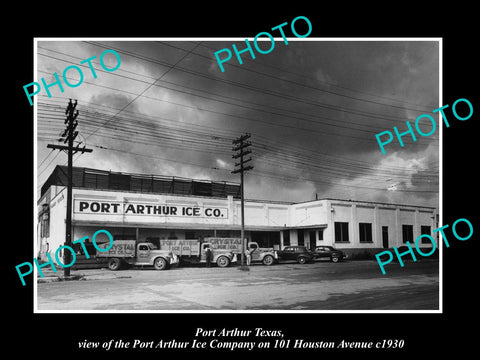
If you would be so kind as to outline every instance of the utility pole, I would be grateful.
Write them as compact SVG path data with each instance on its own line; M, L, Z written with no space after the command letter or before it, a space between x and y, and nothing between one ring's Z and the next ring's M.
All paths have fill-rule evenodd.
M241 237L242 241L241 264L240 270L246 270L245 263L245 255L244 255L246 248L245 240L244 219L244 172L248 171L253 169L253 166L249 165L245 166L246 163L250 162L252 158L245 159L244 157L252 152L248 147L252 144L246 141L251 137L251 133L247 133L232 141L233 145L236 145L232 149L236 153L231 157L234 159L240 159L240 162L235 164L236 169L232 171L232 174L240 173L241 177L241 184L240 188L241 192Z
M83 148L73 146L74 139L78 136L78 131L75 130L78 124L77 117L79 113L78 110L75 111L77 104L77 99L74 104L70 98L65 114L68 115L64 122L67 126L65 130L61 136L64 143L68 143L68 146L60 145L48 144L47 148L62 150L67 152L68 162L68 168L67 201L66 218L65 245L72 247L72 203L73 171L73 155L78 152L84 153L85 152L92 152L92 149L87 149L85 145ZM71 256L70 251L64 251L64 255L63 257L64 265L69 265L71 262ZM64 267L64 277L70 276L70 266L68 267Z

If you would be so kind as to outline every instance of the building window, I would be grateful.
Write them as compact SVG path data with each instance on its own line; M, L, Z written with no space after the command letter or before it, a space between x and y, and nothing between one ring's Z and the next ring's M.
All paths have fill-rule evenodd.
M49 237L50 231L50 219L49 208L48 204L42 204L42 209L39 216L40 228L40 236L43 237Z
M40 222L40 236L43 237L49 237L49 228L50 226L49 215L50 214L46 213L42 215Z
M318 240L322 240L324 239L323 236L323 229L319 229L318 232Z
M349 242L348 226L348 222L335 222L335 241L336 243L341 242Z
M372 237L372 224L370 223L359 223L359 228L360 242L363 243L371 243L373 242Z
M431 226L429 226L421 225L421 235L422 235L426 234L431 236ZM432 241L425 237L422 237L421 242L423 244L430 244L431 242Z
M402 225L402 229L403 243L412 242L413 242L413 225Z
M389 247L388 232L388 226L382 226L382 240L383 248L387 248Z
M285 246L289 246L290 244L290 230L284 230L282 231L283 235L283 245Z

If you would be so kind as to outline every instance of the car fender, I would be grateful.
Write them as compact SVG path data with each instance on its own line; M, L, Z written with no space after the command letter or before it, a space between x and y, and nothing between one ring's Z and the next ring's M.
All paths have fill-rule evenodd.
M278 261L279 257L277 252L264 252L262 255L261 259L262 261L264 257L268 255L268 256L272 256L276 261L277 259Z
M154 263L155 259L159 258L163 258L167 263L168 265L170 264L170 260L169 256L168 256L161 254L154 254L149 260L149 265L154 265Z
M169 251L157 250L155 250L151 252L150 255L148 262L151 265L153 265L156 258L160 257L166 260L169 265L171 261L171 259L169 253Z

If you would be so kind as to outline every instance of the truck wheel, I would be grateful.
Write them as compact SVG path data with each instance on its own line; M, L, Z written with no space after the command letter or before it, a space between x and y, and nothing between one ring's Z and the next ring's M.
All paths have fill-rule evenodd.
M121 259L117 258L110 258L108 261L108 268L113 271L119 270L121 266Z
M166 269L168 265L167 261L164 258L160 257L159 257L154 260L154 266L156 270L164 270Z
M264 265L269 266L273 264L274 263L274 259L273 256L269 255L266 255L263 260L264 261L262 261Z
M227 267L229 265L230 261L226 256L220 256L217 260L216 262L219 267Z
M301 256L297 258L297 262L300 264L305 264L307 261L306 257L302 256Z

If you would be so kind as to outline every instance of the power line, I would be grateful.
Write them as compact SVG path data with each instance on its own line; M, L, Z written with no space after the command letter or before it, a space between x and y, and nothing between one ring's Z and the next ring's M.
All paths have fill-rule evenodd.
M141 75L136 73L127 71L127 72L141 76L146 77L145 75ZM168 71L169 71L174 68L169 64ZM266 105L259 104L255 104L260 106L264 106ZM195 49L194 47L191 51L192 53L197 54L192 51ZM46 161L46 157L42 162L42 164ZM47 49L50 51L54 51L56 50ZM282 109L282 111L287 111L289 110ZM414 143L414 145L419 145L421 144ZM64 55L70 56L72 56L68 54L66 54ZM175 86L183 86L178 84ZM219 94L215 94L216 96L220 96ZM209 111L205 109L203 109L201 110L207 111ZM182 51L187 51L184 49L182 49ZM138 78L133 80L137 80L138 82ZM361 124L357 124L362 126L364 126ZM336 134L334 135L338 136L340 135ZM66 61L62 59L61 59L59 60ZM249 119L252 121L255 121L251 119ZM170 82L170 84L174 84L172 83ZM181 104L177 104L175 105L179 105ZM280 114L278 115L282 115L284 114ZM199 91L198 89L195 90ZM269 123L272 125L274 124ZM198 42L197 45L199 45ZM324 132L323 132L324 134L326 133ZM59 53L61 52L56 52ZM96 84L91 84L94 85ZM236 105L238 104L233 104Z
M374 137L368 138L368 139L356 136L325 131L309 128L304 128L302 127L284 124L280 124L276 122L268 121L264 119L255 119L244 116L231 114L223 112L201 108L197 106L192 106L172 101L142 95L143 98L155 101L169 103L174 105L207 112L220 115L246 120L252 122L266 124L281 127L304 131L308 133L317 133L325 135L331 135L339 137L345 137L359 140L360 141L371 143L376 141ZM111 90L123 92L136 96L139 95L125 90L92 83L85 81L83 83ZM404 141L404 143L413 146L427 146L428 144L416 142L408 142ZM438 139L430 139L434 141ZM40 70L39 70L41 72L45 72Z
M289 82L293 84L324 92L329 92L335 95L351 98L355 100L369 102L384 106L388 106L415 111L430 111L430 108L436 105L425 105L411 102L401 99L393 98L360 90L331 83L317 79L314 81L324 84L329 87L333 87L353 92L391 101L406 104L423 107L423 109L414 109L403 106L401 106L372 101L367 99L359 98L331 91L291 80L247 68L247 67L229 63L229 65L237 68L275 79L280 81ZM302 74L297 73L285 68L282 68L261 62L257 59L255 59L255 63L279 71L283 74L290 74L310 80L311 80L311 76L308 77ZM153 41L156 43L185 52L189 52L194 55L210 60L214 60L210 57L193 51L195 49L188 50L163 41ZM83 58L41 46L37 45L37 48L78 59L83 60ZM200 42L193 42L189 41L189 42L208 49L218 50ZM143 75L123 69L119 69L120 71L154 79L154 78L148 75ZM252 62L254 61L247 58L246 57L245 62ZM97 43L91 45L99 46ZM45 54L41 55L52 57ZM62 59L58 60L67 61Z
M216 93L202 89L195 88L188 86L178 84L164 80L162 82L183 88L200 92L203 94L209 94L214 96L241 102L242 104L233 103L228 101L216 99L207 96L171 88L167 86L154 83L154 86L163 88L192 96L203 98L211 101L215 101L255 111L266 113L272 115L285 117L291 119L295 119L316 124L323 124L328 126L371 133L375 134L385 129L384 127L354 122L343 119L335 119L328 117L309 114L305 113L258 103L242 99L238 99L231 96ZM133 78L117 73L112 73L111 75L120 77L135 81L152 85L151 83L143 80ZM245 103L268 108L278 111L287 112L294 115L289 115L277 112L270 111L262 109L254 108L244 105ZM377 131L371 130L353 128L350 126L343 126L338 124L339 122L353 125L366 127L369 129L377 128ZM39 53L38 54L66 62L69 61ZM298 115L312 117L321 121L317 121L297 116ZM429 136L427 140L437 140L437 137ZM388 121L394 121L386 118L380 118L377 120ZM326 122L326 120L335 122L333 124ZM108 73L108 72L98 69L98 71ZM92 85L96 85L96 84L85 82ZM86 68L86 65L79 65ZM135 72L127 71L131 73Z
M230 66L259 75L272 78L278 80L300 86L310 89L319 91L346 98L369 103L396 108L418 112L431 111L427 109L414 109L403 106L396 105L383 103L376 101L365 99L360 98L343 94L329 90L319 88L319 87L309 85L284 78L261 72L247 67L234 64L228 63ZM177 49L187 51L181 48L161 41L157 41L157 43ZM212 61L213 59L209 56L207 56L193 52L193 54L198 56Z
M316 161L310 155L295 153L290 151L290 153L286 153L287 157L286 161L289 161L288 157L292 157L295 161L299 160L309 162L303 164L308 166L319 167L315 164L312 164L311 161ZM264 145L258 145L265 149L272 152L271 156L275 157L275 154L281 152L285 153L281 148L272 148L271 151ZM343 166L349 166L349 168L356 167L363 171L363 169L372 170L363 166L359 166L355 165L354 161L347 160L350 161ZM387 168L383 167L376 170L385 172L386 176L391 176L396 174L391 171L387 171ZM116 130L120 130L124 131L130 135L132 128L131 126L126 128L125 127L119 128L117 124ZM155 137L155 133L149 129L147 134L143 132L141 133L138 131L136 132L142 135L151 136ZM340 165L337 158L333 158L333 165ZM136 120L132 125L135 124L133 128L138 128L138 124ZM182 140L190 140L183 135L180 139ZM192 132L193 136L197 136L200 134L196 132ZM118 121L119 123L125 120L123 118L119 118ZM322 171L332 171L327 168L323 168ZM85 116L87 120L90 115L86 112ZM328 160L323 159L322 162L328 164ZM342 168L340 173L344 173L346 171ZM198 143L203 146L206 144L203 142ZM403 168L397 168L403 171L407 171ZM298 163L292 162L296 165ZM391 169L395 171L395 168ZM88 119L86 122L88 123Z
M255 172L252 172L250 176L255 176L269 178L279 179L283 180L296 182L301 181L308 181L317 184L326 184L339 186L365 189L379 191L389 191L386 189L356 185L351 185L341 184L337 182L329 182L325 181L315 178L309 178L301 176L296 176L296 177L284 175L280 175L266 171L260 171L256 170ZM399 189L401 190L396 190L397 192L428 193L439 193L435 190L403 190ZM204 166L196 164L190 164L195 166L200 167L222 171L228 173L231 171L228 169L222 169ZM132 153L125 150L108 147L108 150L118 151L124 153ZM133 153L133 155L156 158L156 156L150 155ZM91 146L103 148L103 145L100 146L93 144ZM172 161L179 161L177 160L169 160Z
M336 178L341 177L345 175L345 171L342 169L340 170L332 173L332 177ZM304 165L308 171L314 171L316 166L315 164L309 163L301 163L301 165ZM111 138L119 140L129 141L132 139L129 137L124 138L117 136L111 136ZM266 161L262 159L258 160L262 162L272 163L278 167L278 163L277 165L274 161ZM324 168L320 168L321 171L326 171L333 172L327 168L323 169ZM384 177L391 177L395 174L387 174L389 175L384 175ZM374 176L372 175L366 175L360 172L360 176ZM152 143L148 142L143 142L147 145L152 145ZM288 159L282 158L283 162L287 161L288 163ZM408 177L396 175L397 179L399 177L403 177L408 178ZM295 162L294 162L295 167L299 164ZM325 173L321 175L324 177L327 175ZM285 164L281 164L283 165L279 167L285 167ZM203 150L199 149L202 151L206 151L204 148ZM182 150L186 150L183 147ZM213 152L217 154L217 151ZM330 177L330 175L327 176ZM163 143L162 146L164 145Z
M403 99L397 99L385 96L363 91L356 89L339 85L316 79L317 82L322 83L329 87L334 87L357 93L364 94L369 96L376 97L387 100L411 105L424 107L428 111L436 104L430 105L420 104L407 101ZM307 79L307 80L311 80L311 76L307 76L294 72L289 69L271 65L272 64L267 64L258 59L252 60L247 58L242 61L255 63L260 64L265 67L271 68L279 71L282 73L286 73L290 74ZM204 43L200 46L213 50L219 50L208 46Z
M108 121L103 124L102 127L106 125L105 124L109 122L135 101L141 96L149 89L158 81L166 75L172 69L188 55L188 52L187 54L178 60L176 64L175 64L165 72L156 80L152 83L140 93L126 105L121 109L114 115L112 116L111 120ZM88 135L87 135L86 139L90 136L94 134L96 131L94 131L94 132ZM194 47L195 49L198 45Z
M176 66L175 69L184 72L234 86L265 94L303 103L315 106L326 108L330 110L350 113L362 116L370 117L385 120L385 115L366 111L353 110L349 108L334 106L324 103L305 99L291 95L290 96L276 91L264 89L242 83L203 73L182 67ZM97 42L85 41L85 43L104 48L113 49L120 53L146 61L169 67L173 67L169 63L142 55L141 56L124 49L107 46ZM405 117L398 117L391 115L386 116L400 120L405 120Z
M345 166L356 166L366 168L366 167L370 168L377 165L370 162L363 161L358 159L353 159L347 158L337 155L334 156L323 153L319 153L318 151L312 152L312 149L292 144L288 144L284 142L276 142L259 134L254 135L262 140L261 144L254 144L254 147L258 147L257 152L264 152L264 150L268 150L267 145L276 152L281 152L288 149L295 149L298 151L296 152L289 150L289 153L307 155L312 158L315 156L320 158L325 162L330 158L334 161L338 162L340 160L345 163ZM210 131L206 133L214 138L218 138L218 135L213 135L213 132L221 132L224 139L230 139L234 136L235 132L228 130L223 130L218 127L209 127L205 125L199 125L192 123L187 123L186 126ZM128 111L124 111L132 116L136 123L141 120L153 121L158 119L163 122L169 122L173 124L181 124L176 120L158 116L148 115L150 116ZM393 170L399 170L405 172L410 171L404 167L390 166L383 166L377 169L384 171ZM93 106L98 107L116 110L117 109L101 104L89 103L89 107ZM45 103L44 105L48 107L53 106ZM42 106L41 102L38 106ZM54 101L56 99L50 99Z
M128 119L119 117L115 125L111 129L118 131L123 131L128 134L134 133L136 134L150 136L154 138L159 136L163 136L163 134L158 135L158 130L147 127L147 122L137 122L140 120L129 121ZM167 141L179 136L182 141L186 140L203 145L211 145L211 141L212 135L196 131L192 131L179 128L171 132L167 127L165 131L168 134ZM312 154L306 154L292 151L286 152L281 147L272 147L272 145L266 146L266 144L259 144L259 153L269 153L270 156L275 156L279 153L283 153L287 156L286 161L290 158L294 161L308 161L310 166L312 161L316 161L316 158L313 158ZM348 165L349 169L358 167L362 172L366 169L371 171L372 169L362 165L357 165L353 162L344 163L344 167ZM86 111L83 116L87 119L83 122L87 125L92 124L88 119L91 117L95 119L99 116L97 114L91 115ZM326 164L337 164L340 162L334 157L332 161L326 159L318 160ZM391 176L393 172L384 167L377 170L383 172L385 176ZM197 138L202 136L208 139L209 143L207 144L203 141L199 141ZM222 141L228 141L228 137L224 137ZM140 131L141 127L146 129L144 131ZM215 135L218 141L222 139ZM405 168L398 168L405 172ZM126 120L127 124L122 124ZM127 123L131 121L131 126ZM328 168L323 169L328 171ZM345 171L342 168L342 173ZM313 166L318 166L314 164Z

